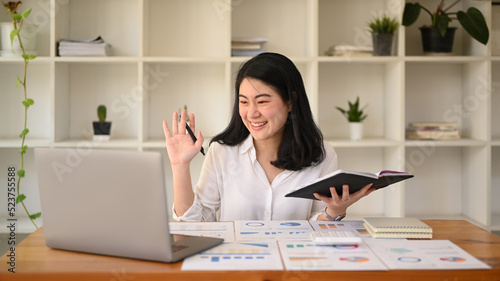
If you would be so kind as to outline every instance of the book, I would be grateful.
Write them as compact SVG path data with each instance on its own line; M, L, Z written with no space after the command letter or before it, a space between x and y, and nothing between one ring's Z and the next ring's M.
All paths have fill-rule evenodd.
M408 128L406 131L406 135L407 139L414 140L453 140L460 139L460 133L455 123L445 122L412 122L414 123L409 123Z
M435 130L427 129L419 130L410 129L406 130L406 135L407 139L412 140L455 140L460 139L460 134L458 130Z
M441 129L439 130L448 129L455 129L457 128L456 123L446 122L413 122L408 124L410 128L427 129Z
M325 50L325 55L331 56L352 57L368 57L373 56L373 48L369 46L347 45L337 45L330 47L326 52Z
M414 176L404 172L385 170L381 171L377 174L339 169L339 170L333 172L315 180L312 182L302 185L285 195L285 197L296 197L310 199L316 199L312 193L317 193L326 196L331 197L330 187L335 187L338 194L342 194L342 187L344 184L348 184L350 194L354 193L368 184L373 183L373 187L377 188L382 188L395 183L414 177Z
M362 219L364 220L363 225L373 238L423 238L428 239L432 238L432 228L420 220L413 218L398 218L376 217L370 217Z

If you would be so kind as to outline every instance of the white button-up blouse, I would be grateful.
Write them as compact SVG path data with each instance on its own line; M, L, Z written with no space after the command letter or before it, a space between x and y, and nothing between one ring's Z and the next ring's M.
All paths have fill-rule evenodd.
M178 221L207 221L262 220L316 220L325 206L324 202L317 200L285 197L285 194L302 185L337 170L337 156L332 146L325 142L326 158L316 166L307 167L299 171L286 170L281 173L270 184L264 170L256 158L256 153L253 143L253 139L251 135L240 145L234 146L222 145L218 143L212 143L206 156L203 164L199 180L195 187L195 198L193 204L180 218L173 211L173 218ZM215 217L220 209L219 218Z

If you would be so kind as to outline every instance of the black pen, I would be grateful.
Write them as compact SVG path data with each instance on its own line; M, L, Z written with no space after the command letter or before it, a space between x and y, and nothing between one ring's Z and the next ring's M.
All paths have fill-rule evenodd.
M193 132L187 123L186 124L186 128L193 141L196 142L197 140L197 139L194 134ZM200 152L203 154L201 155L205 155L203 145L200 150Z

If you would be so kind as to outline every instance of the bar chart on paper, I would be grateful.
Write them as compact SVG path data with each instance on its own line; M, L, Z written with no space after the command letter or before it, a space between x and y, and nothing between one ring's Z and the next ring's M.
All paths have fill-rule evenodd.
M275 240L270 242L240 243L224 243L216 247L209 250L185 259L182 266L182 270L282 270L283 268Z

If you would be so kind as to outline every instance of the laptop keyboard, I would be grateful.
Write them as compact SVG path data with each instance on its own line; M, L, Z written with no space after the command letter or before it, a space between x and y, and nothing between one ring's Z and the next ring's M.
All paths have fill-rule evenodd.
M183 245L179 245L173 244L172 247L172 251L175 252L182 250L188 247L189 246Z

